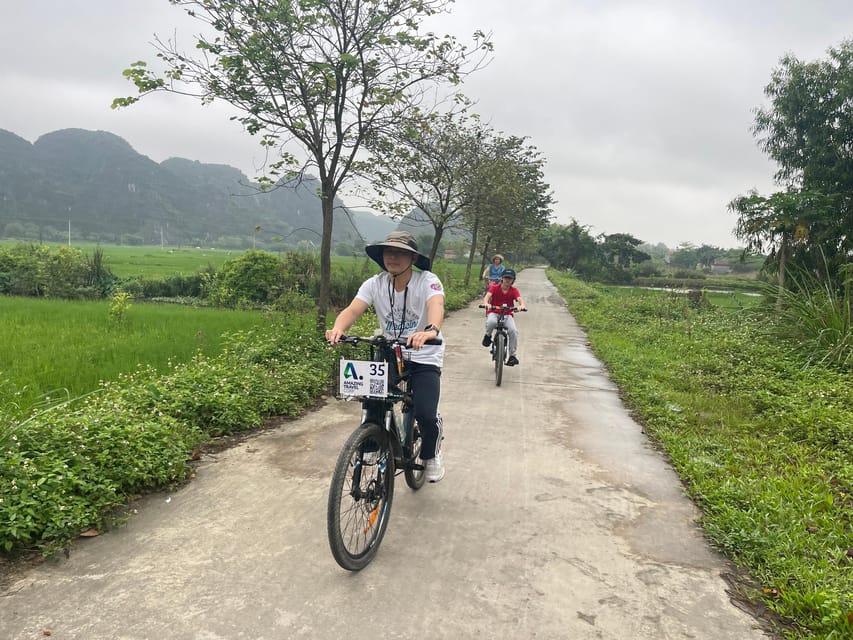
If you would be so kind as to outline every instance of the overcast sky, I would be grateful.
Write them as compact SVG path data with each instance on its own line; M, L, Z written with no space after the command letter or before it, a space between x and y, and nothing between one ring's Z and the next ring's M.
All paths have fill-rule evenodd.
M459 0L441 23L442 30L467 40L475 28L492 32L495 49L492 64L467 79L463 91L478 102L476 111L496 129L510 135L526 136L546 157L546 179L555 194L555 221L566 224L574 217L594 233L629 233L649 243L663 242L673 248L683 242L731 247L740 245L731 233L735 220L725 204L751 188L771 193L775 166L759 151L752 133L753 109L765 103L763 89L785 52L807 60L825 58L827 49L853 36L852 0ZM164 0L3 0L0 27L0 126L32 142L45 133L68 127L109 131L126 139L137 151L159 162L173 156L236 166L252 178L264 159L256 140L227 118L237 112L225 104L204 107L191 98L156 94L127 109L111 111L112 98L135 93L120 73L134 60L154 61L152 37L174 35L189 48L200 24Z

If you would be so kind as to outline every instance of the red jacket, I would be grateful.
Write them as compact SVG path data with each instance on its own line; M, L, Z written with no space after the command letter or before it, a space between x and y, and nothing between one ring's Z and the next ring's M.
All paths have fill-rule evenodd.
M515 300L521 296L520 291L513 286L505 293L503 291L500 285L493 285L489 290L491 297L490 305L499 307L505 304L509 307L515 306ZM487 309L487 313L499 313L491 309L491 308ZM504 315L511 316L514 314L510 312Z

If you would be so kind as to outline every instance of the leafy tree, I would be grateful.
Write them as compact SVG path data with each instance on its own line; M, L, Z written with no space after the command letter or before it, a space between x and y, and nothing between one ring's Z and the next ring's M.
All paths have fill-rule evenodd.
M537 150L520 137L499 135L481 125L477 116L449 113L414 117L396 130L373 142L376 160L373 166L375 188L381 197L373 206L399 214L413 206L433 225L434 232L431 242L430 257L434 259L446 231L464 229L472 236L465 284L470 280L471 263L479 245L484 256L491 246L500 246L505 252L531 243L539 230L544 227L550 215L551 195L543 179L543 160Z
M633 273L632 266L639 263L650 261L650 256L636 248L643 242L629 234L621 233L614 234L602 234L596 239L601 260L601 271L599 275L605 282L628 283L633 279Z
M823 251L811 252L815 240L811 229L821 227L825 219L833 215L835 198L827 198L821 194L800 190L792 190L785 192L777 192L768 197L761 196L755 191L735 199L729 205L730 210L737 212L739 217L735 233L737 237L746 241L745 252L754 252L766 254L765 269L777 273L780 292L785 289L788 265L792 258L803 268L807 268L812 256L820 256L823 262Z
M478 155L476 163L468 173L467 191L469 195L469 204L464 213L472 237L465 283L470 278L471 262L478 248L482 257L481 272L493 247L507 254L530 254L539 233L548 226L552 211L553 197L548 184L544 182L544 160L537 149L523 138L515 136L489 135ZM478 142L483 143L484 137L480 136Z
M573 270L582 277L590 278L600 273L603 259L600 248L595 239L589 232L590 226L582 225L574 218L569 225L552 224L540 233L539 239L540 245L540 252L553 268Z
M284 268L281 261L274 255L265 251L249 250L237 258L226 261L212 277L208 277L207 288L207 296L216 304L229 307L246 305L269 304L275 302L283 292L286 285L283 274Z
M650 256L637 248L643 242L629 234L621 233L603 235L601 245L601 251L606 261L611 264L623 268L627 268L636 263L651 260Z
M449 10L449 0L169 0L209 27L216 37L197 36L197 58L178 49L176 42L156 39L155 49L166 70L158 76L142 62L133 63L124 73L135 84L141 96L160 90L199 97L204 104L221 98L243 113L236 117L250 134L262 134L261 145L279 152L281 158L269 166L273 176L286 169L298 174L312 168L319 173L323 228L320 252L321 276L318 323L324 325L330 289L333 200L352 173L365 142L396 123L427 100L430 85L458 84L466 74L478 67L492 47L482 32L474 33L474 49L459 44L454 37L419 32L423 19ZM308 155L304 164L284 148L292 143L298 146ZM134 104L139 96L114 99L113 108Z
M0 250L0 293L39 297L68 298L83 297L94 293L87 288L89 271L85 256L79 250L65 246L53 248L43 245L21 243Z
M476 159L479 126L466 116L452 113L422 115L415 113L411 117L372 141L370 145L374 158L370 166L371 178L377 197L373 207L399 217L414 207L430 222L434 229L429 254L430 259L434 260L445 231L462 227L462 211L469 201L466 185L467 173Z
M793 260L800 266L825 265L831 277L836 277L853 254L853 155L850 142L853 138L853 41L845 41L840 46L829 49L827 59L807 63L791 55L782 58L764 91L771 104L757 110L753 132L759 139L759 146L780 166L774 178L785 189L765 198L753 191L732 201L728 208L740 215L736 232L754 250L770 249L768 264L778 269L780 286L784 286L787 261Z
M670 265L677 267L695 269L697 265L706 268L710 268L716 260L726 255L726 250L715 246L703 244L697 247L691 243L682 243L673 253L670 259Z

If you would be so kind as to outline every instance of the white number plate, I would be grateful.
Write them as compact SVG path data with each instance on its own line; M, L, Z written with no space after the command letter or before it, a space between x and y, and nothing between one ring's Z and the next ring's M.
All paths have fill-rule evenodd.
M388 390L388 364L384 362L349 360L341 359L340 366L339 391L341 396L378 397L383 398L387 396Z

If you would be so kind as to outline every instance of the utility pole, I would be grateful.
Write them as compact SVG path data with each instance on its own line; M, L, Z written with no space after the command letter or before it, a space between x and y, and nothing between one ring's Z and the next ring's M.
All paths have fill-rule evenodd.
M68 223L68 230L67 241L69 248L71 245L71 221L69 218Z

